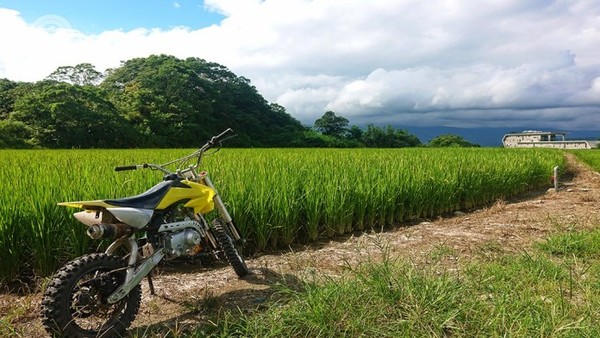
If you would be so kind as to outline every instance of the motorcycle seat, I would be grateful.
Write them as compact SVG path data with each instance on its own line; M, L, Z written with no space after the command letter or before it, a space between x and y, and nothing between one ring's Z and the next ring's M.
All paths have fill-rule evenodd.
M111 205L123 207L127 207L145 209L154 209L159 203L168 191L175 181L170 180L168 181L164 181L158 184L146 191L138 195L117 199L113 199L105 200L105 202Z

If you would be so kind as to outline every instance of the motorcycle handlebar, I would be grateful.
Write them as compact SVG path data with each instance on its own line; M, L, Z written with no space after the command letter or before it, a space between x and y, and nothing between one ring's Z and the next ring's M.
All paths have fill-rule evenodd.
M147 168L148 166L148 164L144 164L142 165L135 165L123 166L119 166L115 167L114 171L124 171L140 169Z
M234 131L230 128L228 128L221 133L217 135L212 137L207 143L198 150L192 154L179 159L174 160L161 165L151 164L120 166L115 167L114 171L124 171L140 169L149 168L162 171L168 174L172 173L166 169L165 166L175 163L179 162L181 164L192 158L197 157L198 161L195 167L191 169L189 168L185 170L193 170L197 167L199 167L200 163L203 153L216 145L220 145L221 142L236 135L227 136ZM179 168L177 172L179 173Z
M232 133L233 133L233 130L231 128L227 128L227 129L218 135L217 136L213 136L209 142L208 140L208 144L211 146L212 146L217 143L220 143L227 134Z

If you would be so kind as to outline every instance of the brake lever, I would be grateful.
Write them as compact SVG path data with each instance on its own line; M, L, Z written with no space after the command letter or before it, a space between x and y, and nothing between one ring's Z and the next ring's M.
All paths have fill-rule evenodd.
M221 144L222 142L227 140L238 136L238 134L234 134L229 136L228 136L224 138L221 140L220 141Z

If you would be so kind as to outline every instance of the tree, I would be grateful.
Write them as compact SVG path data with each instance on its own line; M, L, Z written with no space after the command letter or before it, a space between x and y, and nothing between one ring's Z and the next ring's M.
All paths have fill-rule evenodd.
M7 79L0 79L0 119L6 118L12 112L15 99L16 95L15 94L15 90L18 86L18 83L11 81Z
M76 85L97 85L103 80L103 73L97 71L94 66L89 63L82 63L75 66L61 66L47 77L46 80L64 82Z
M106 95L100 88L89 86L77 86L66 83L58 83L51 81L41 81L32 86L26 93L18 97L14 105L14 112L10 115L10 120L20 122L27 126L31 144L35 146L54 148L86 148L97 147L106 148L131 146L134 138L126 120L119 113L112 103L107 100Z
M363 130L359 127L355 125L354 125L348 130L346 135L347 139L354 141L362 141L363 134L364 134Z
M167 55L152 55L146 58L137 58L124 62L119 68L111 70L101 86L110 92L110 99L134 126L142 137L139 146L164 147L198 146L200 141L231 127L239 135L228 143L233 146L289 146L305 129L299 122L286 113L282 106L271 106L258 92L248 79L236 75L220 64L210 62L197 58L188 58L183 60Z
M427 145L429 147L480 147L480 145L469 142L465 140L460 136L453 134L444 134L439 136L438 136L431 140Z
M342 137L346 130L349 123L348 119L342 116L338 116L332 111L327 111L323 116L315 121L314 125L316 129L325 135L336 137Z
M367 130L363 136L363 141L366 147L388 148L415 147L421 145L420 140L414 135L409 134L406 130L396 130L391 126L389 125L384 129L371 124L367 126Z
M4 120L0 120L0 148L11 148L15 149L26 148L31 148L31 145L28 141L30 137L30 129L23 122L17 121Z
M227 142L230 146L261 147L278 147L301 146L304 140L314 137L306 134L307 128L286 112L283 106L266 101L248 79L234 74L224 66L197 58L180 59L167 55L152 55L145 58L136 58L123 62L120 67L105 71L105 77L88 64L60 67L45 80L34 83L16 83L6 80L0 80L0 121L5 120L12 122L1 125L7 134L0 147L8 147L19 142L15 139L22 139L26 145L57 148L82 147L195 147L211 136L229 127L233 128L239 136ZM345 138L336 138L314 132L320 136L327 146L350 146Z

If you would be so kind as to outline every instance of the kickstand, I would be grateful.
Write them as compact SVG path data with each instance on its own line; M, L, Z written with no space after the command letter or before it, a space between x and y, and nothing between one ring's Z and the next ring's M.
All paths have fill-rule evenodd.
M147 276L148 283L151 295L155 295L155 291L152 279L152 272L150 272Z

